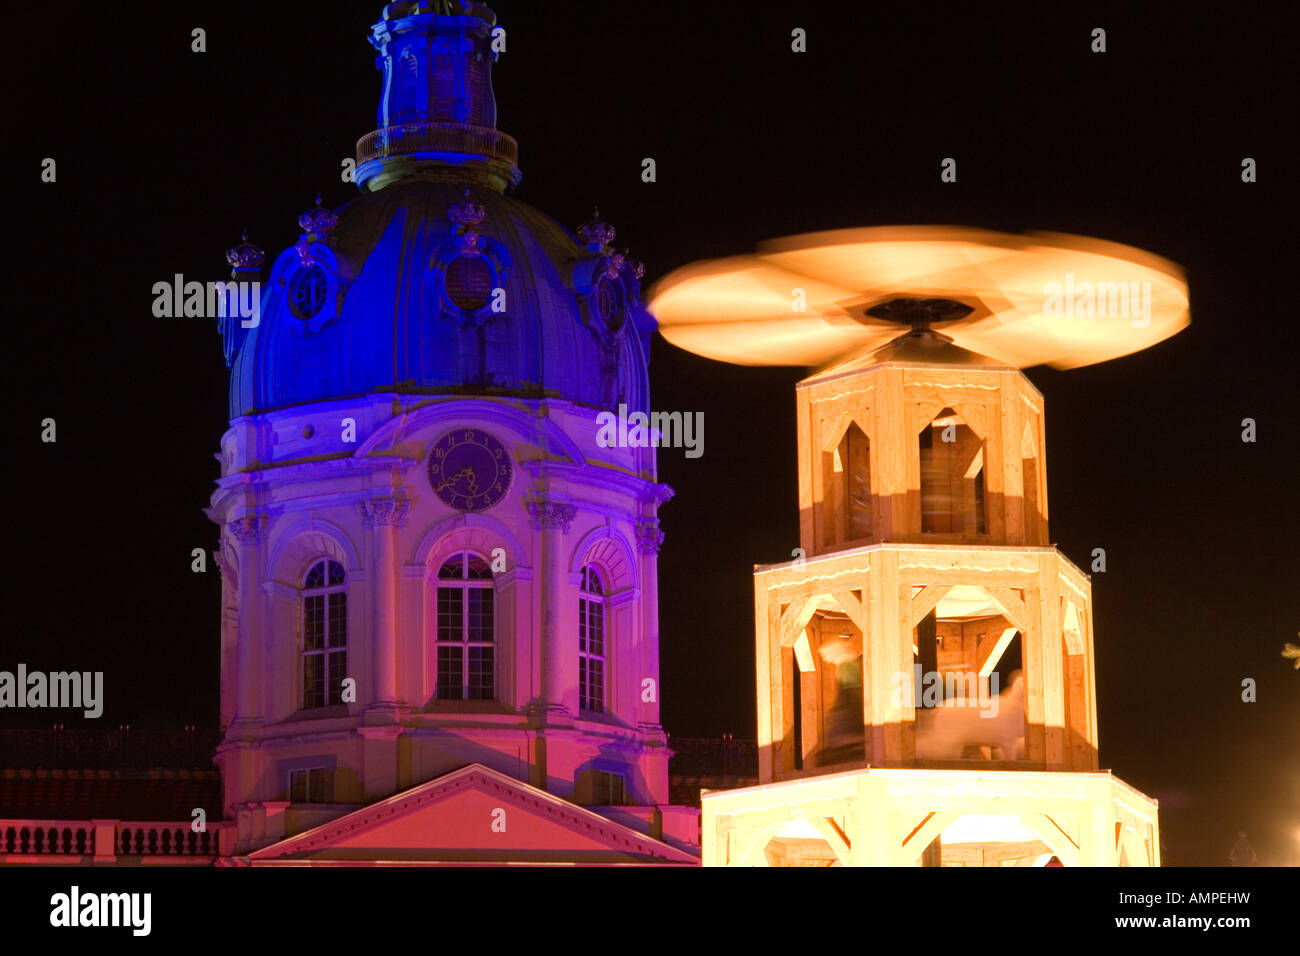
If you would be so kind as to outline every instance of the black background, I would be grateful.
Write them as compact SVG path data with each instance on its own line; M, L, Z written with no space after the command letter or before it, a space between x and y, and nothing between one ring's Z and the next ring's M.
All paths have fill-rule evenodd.
M1193 324L1175 338L1137 355L1076 371L1027 370L1046 399L1051 538L1086 571L1093 547L1106 548L1109 571L1093 576L1102 765L1160 800L1166 864L1223 865L1237 829L1247 829L1262 862L1287 863L1300 853L1300 677L1279 652L1297 633L1297 473L1294 141L1295 21L1287 7L1136 12L1118 5L1026 14L991 4L957 11L917 4L784 4L775 12L735 3L497 3L509 39L495 73L500 127L521 143L519 197L575 228L597 204L653 280L692 260L747 251L764 238L839 227L926 223L1075 233L1136 245L1187 268ZM226 374L213 321L152 317L153 282L226 276L224 252L246 227L270 260L297 238L296 219L319 191L335 207L356 193L339 173L357 138L374 128L379 79L366 37L381 4L131 4L27 5L5 15L3 323L8 339L6 582L0 668L106 670L106 725L217 725L219 576L190 572L192 548L213 549L217 530L201 513L219 470L213 456L226 425ZM656 342L651 366L654 408L705 413L705 456L661 452L661 477L678 492L660 513L667 536L660 564L664 723L674 735L754 734L752 565L788 559L798 542L793 388L801 370L732 368ZM46 725L50 715L8 711L0 726ZM957 158L958 183L940 183L939 161ZM1090 53L1091 29L1106 28L1108 53ZM1241 183L1241 160L1257 159L1259 183ZM792 28L808 31L808 53L790 52ZM1258 703L1240 702L1243 678L1258 680ZM44 417L57 419L57 444L39 441ZM57 159L57 183L40 182L42 158ZM207 30L207 53L190 52L192 28ZM641 182L641 158L656 159L658 182ZM1258 422L1258 442L1241 442L1244 417Z

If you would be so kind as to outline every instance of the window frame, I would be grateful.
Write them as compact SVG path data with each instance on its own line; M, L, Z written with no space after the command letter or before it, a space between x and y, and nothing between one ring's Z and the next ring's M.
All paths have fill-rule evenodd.
M597 768L592 770L592 806L628 806L629 792L628 788L627 775L619 771L606 770ZM608 799L602 801L602 783L606 786ZM619 799L615 800L615 789ZM618 784L617 788L613 787L616 780Z
M331 557L321 557L311 561L302 579L299 604L300 642L300 672L301 706L303 710L315 710L343 704L341 681L332 681L334 658L341 657L340 673L346 676L349 640L348 635L348 600L347 573L341 562ZM308 648L308 601L321 597L321 637L319 647ZM322 696L319 703L313 703L314 688L308 687L308 658L320 658L323 670L322 683ZM341 623L342 639L339 644L331 644L332 622ZM323 566L322 584L315 586L309 584L312 574ZM336 596L341 597L341 607L337 619L332 612ZM332 572L335 567L338 571L338 580L334 580Z
M468 549L454 551L440 562L434 577L433 641L434 645L434 700L438 702L489 702L498 700L498 597L495 576L491 570L491 563L481 555ZM488 639L472 639L470 592L484 590L491 594L486 606L489 610L490 627ZM487 696L474 696L472 657L474 649L490 649L491 669L491 688ZM459 640L444 640L443 608L444 591L459 592ZM454 697L445 693L448 689L443 680L443 649L459 648L461 682ZM483 562L488 572L486 577L469 577L470 563L473 559ZM444 570L456 559L461 561L460 577L443 577ZM478 633L482 633L480 622Z
M606 714L609 709L608 693L609 679L609 633L607 609L608 605L603 576L595 565L586 563L581 570L578 607L579 711L593 714ZM598 697L593 697L589 690L593 663L599 664L599 686ZM599 621L599 652L592 650L592 624Z
M306 804L331 802L332 796L330 792L330 778L331 768L324 766L317 767L306 767L290 769L287 773L287 788L286 795L290 803L302 803ZM296 777L305 778L305 785L306 794L303 800L294 800L294 782ZM318 774L319 787L321 791L318 795L321 799L312 799L313 791L311 784L313 774Z

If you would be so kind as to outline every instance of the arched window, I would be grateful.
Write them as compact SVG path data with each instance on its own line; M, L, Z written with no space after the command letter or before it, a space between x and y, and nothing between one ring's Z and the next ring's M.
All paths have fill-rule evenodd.
M870 537L872 533L872 505L870 479L870 451L868 439L856 422L850 422L836 448L824 455L826 466L824 470L827 543L844 543Z
M942 410L919 434L919 454L921 521L923 533L956 534L987 534L983 441L951 407Z
M602 581L595 569L590 566L582 568L579 604L579 709L602 714L605 709L605 601Z
M437 698L441 700L492 700L496 697L494 643L495 631L493 578L490 566L482 557L463 551L447 560L438 572L436 649L437 657Z
M303 708L318 708L342 702L342 683L346 675L347 661L347 599L344 570L338 562L323 558L311 567L304 580L302 594L303 670Z
M419 107L418 96L419 74L419 61L408 46L399 58L397 68L397 107L395 121L400 122L410 121L418 115Z

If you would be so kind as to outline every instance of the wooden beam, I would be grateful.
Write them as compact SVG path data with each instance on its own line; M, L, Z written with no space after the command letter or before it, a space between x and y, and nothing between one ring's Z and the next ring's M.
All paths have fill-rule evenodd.
M914 594L911 600L911 616L907 626L913 627L922 619L935 609L944 596L952 589L953 585L928 584L918 593Z
M815 667L806 627L794 643L794 651L799 670L804 673L810 673L815 672Z
M774 720L773 710L777 695L777 689L772 680L780 680L779 669L774 675L771 668L772 645L779 640L780 609L778 604L769 604L769 593L760 578L755 577L755 622L757 743L760 783L772 782L774 770L773 762L774 754L773 738ZM725 844L719 852L725 854Z
M910 864L912 860L918 858L936 837L959 817L959 813L952 811L930 812L915 829L902 841L901 858L903 865Z
M919 403L916 407L916 421L918 426L916 431L918 437L923 429L931 427L933 421L945 407L950 407L948 403L937 401Z
M957 400L950 405L963 422L971 429L982 442L997 441L997 436L990 436L986 407L982 404L961 400Z
M779 828L781 823L777 822L758 826L741 846L742 850L730 865L735 866L744 866L749 865L749 861L755 852L765 848L775 830Z
M1062 626L1069 654L1073 655L1082 654L1085 650L1082 635L1078 610L1073 600L1063 597L1064 605L1062 616Z
M984 588L1003 610L1006 617L1022 631L1029 631L1026 607L1024 600L1015 593L1015 589L1009 587L988 585Z
M1009 627L1004 629L998 634L988 634L978 643L976 664L978 673L982 677L987 677L996 667L1010 642L1018 632L1017 627Z
M814 815L807 818L829 844L842 866L852 866L851 845L847 836L838 826L832 818Z
M1027 828L1037 833L1065 866L1080 866L1079 846L1047 814L1037 813L1021 813L1020 820Z
M862 601L855 597L851 592L845 591L833 592L832 596L852 621L864 637L867 632L863 615Z
M1125 829L1123 840L1127 853L1130 866L1137 866L1148 867L1152 866L1149 843L1136 832Z
M798 466L799 470L798 499L800 522L800 545L807 556L817 553L817 539L821 530L818 526L821 520L822 502L822 484L820 472L820 455L813 454L814 437L811 433L817 426L807 389L796 389Z
M801 604L797 601L793 602L782 616L781 621L780 646L785 647L792 646L800 633L802 632L817 610L817 597L809 597Z
M821 423L820 448L821 453L830 453L836 450L849 426L855 420L853 411L843 411L833 418L824 418ZM867 429L862 429L865 436L870 434ZM829 421L831 426L826 427Z
M1056 563L1045 561L1040 572L1038 595L1040 606L1040 627L1034 638L1039 650L1043 707L1042 720L1046 766L1048 770L1067 770L1065 711L1065 684L1061 614L1062 610L1059 569Z

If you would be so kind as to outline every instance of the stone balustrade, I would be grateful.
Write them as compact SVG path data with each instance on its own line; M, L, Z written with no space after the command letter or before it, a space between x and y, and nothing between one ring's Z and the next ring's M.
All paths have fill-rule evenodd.
M119 862L154 862L172 865L210 865L219 855L230 855L235 839L235 825L224 822L209 823L203 832L194 832L189 821L46 820L0 819L0 864L37 863L65 864L109 864Z

